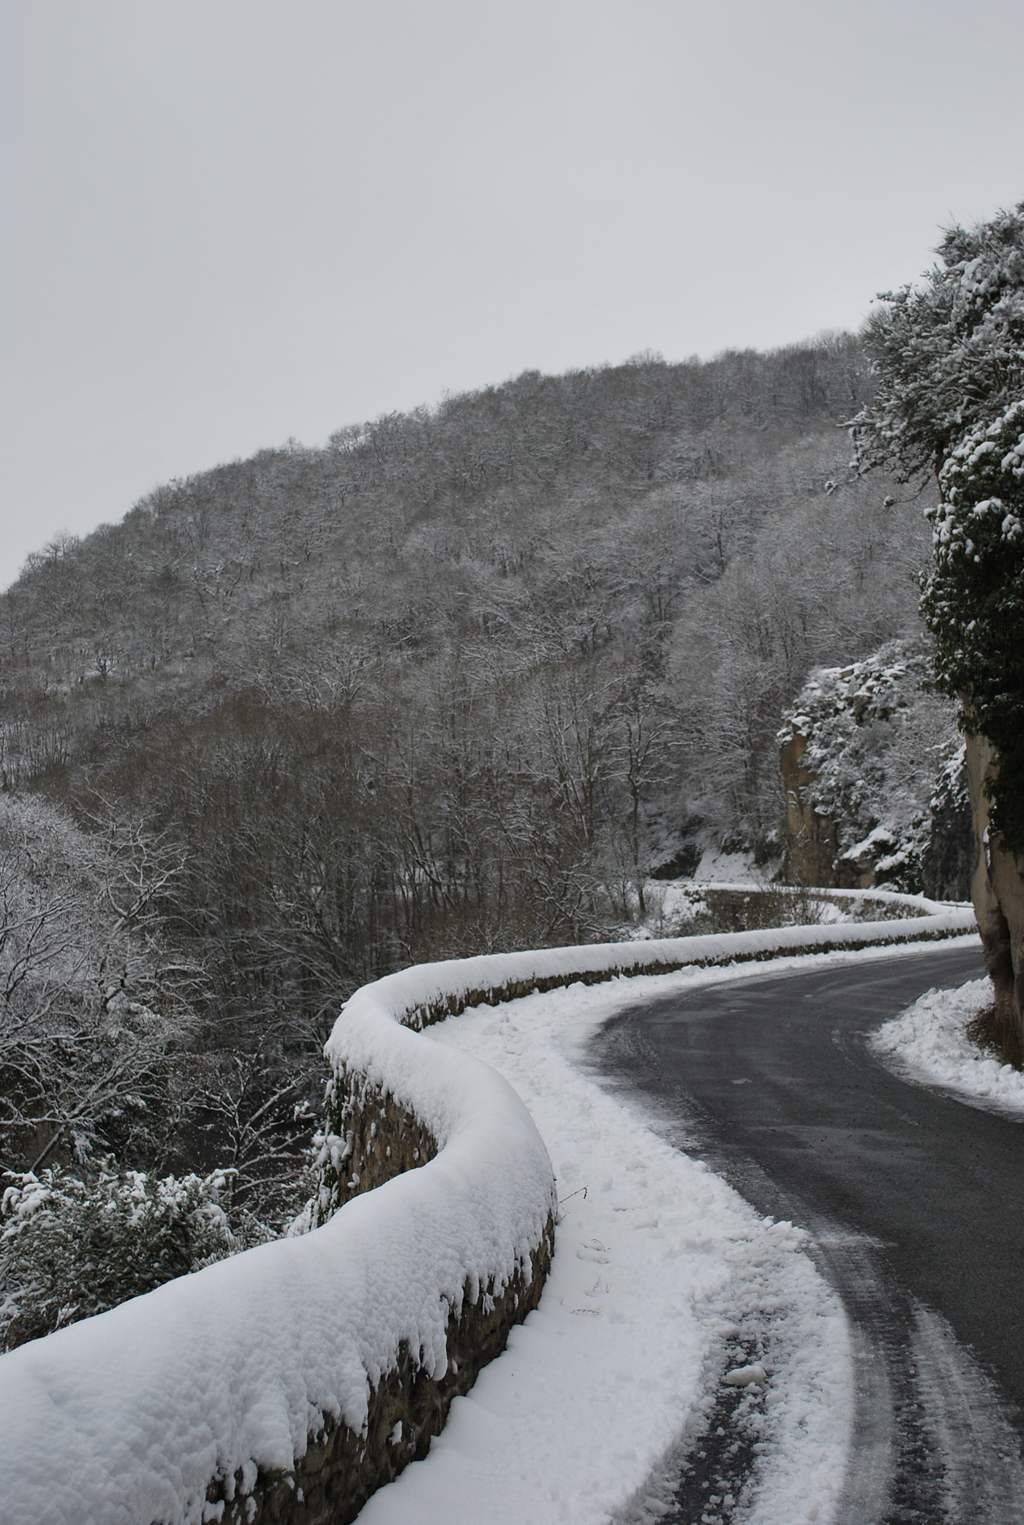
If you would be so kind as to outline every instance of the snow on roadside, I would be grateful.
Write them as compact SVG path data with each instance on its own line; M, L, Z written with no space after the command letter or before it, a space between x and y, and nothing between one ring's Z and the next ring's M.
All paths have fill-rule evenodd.
M769 887L772 879L772 870L757 866L752 852L729 853L719 848L709 847L703 853L699 863L692 876L697 883L726 884L744 883L756 888Z
M1024 1117L1024 1074L988 1055L969 1039L965 1028L992 1000L992 983L984 977L952 990L929 990L902 1014L883 1025L869 1040L869 1048L906 1079L941 1086L972 1104Z
M695 919L709 916L708 894L771 896L775 899L773 914L783 914L788 901L794 913L790 924L811 923L823 925L853 924L890 918L895 919L943 914L955 909L971 909L917 895L880 889L856 890L806 888L761 884L752 881L700 880L694 878L666 881L648 880L644 888L649 909L647 923L651 936L679 935L691 929ZM631 927L627 935L636 937L636 930Z
M639 1105L604 1090L587 1068L584 1046L601 1022L641 998L769 973L763 964L621 980L599 987L578 986L471 1011L427 1031L427 1038L485 1060L508 1079L527 1104L553 1157L562 1207L554 1264L539 1308L512 1333L506 1353L483 1371L469 1395L457 1400L429 1455L371 1498L358 1525L597 1525L654 1521L669 1511L680 1434L698 1432L715 1399L726 1366L761 1360L769 1375L766 1394L758 1386L745 1401L760 1460L742 1498L722 1501L730 1519L773 1525L831 1521L842 1484L853 1416L852 1372L848 1325L840 1305L805 1251L807 1236L789 1224L763 1219L718 1176L659 1137ZM814 965L880 956L871 951L812 956ZM809 965L803 957L772 961L771 973Z

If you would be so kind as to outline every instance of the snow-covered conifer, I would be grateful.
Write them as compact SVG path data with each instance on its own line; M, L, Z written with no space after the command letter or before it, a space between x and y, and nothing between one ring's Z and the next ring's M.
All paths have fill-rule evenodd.
M922 612L936 640L938 680L943 690L960 695L964 730L987 736L999 753L998 775L987 784L992 800L992 825L1009 848L1024 848L1024 203L971 230L948 229L939 250L941 260L920 287L889 294L867 324L866 337L878 377L877 397L851 423L861 467L887 461L907 480L929 466L937 476L941 502L927 512L933 526L935 565L923 588Z

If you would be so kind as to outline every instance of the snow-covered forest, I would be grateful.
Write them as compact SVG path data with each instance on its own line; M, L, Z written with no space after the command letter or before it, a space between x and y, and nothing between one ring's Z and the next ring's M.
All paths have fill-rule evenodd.
M840 334L780 351L674 364L644 354L618 367L517 380L336 434L322 450L292 445L157 489L118 524L46 547L0 599L1 870L17 928L0 946L9 1040L0 1099L0 1164L16 1171L111 1153L123 1168L239 1173L217 1188L237 1234L279 1224L295 1199L322 1044L340 1001L361 983L416 960L614 937L642 911L648 878L690 872L709 844L781 864L778 726L813 668L859 661L891 639L919 636L916 577L931 553L921 497L878 472L858 477L843 426L870 396L869 370L857 338ZM114 1024L121 1070L105 1058Z

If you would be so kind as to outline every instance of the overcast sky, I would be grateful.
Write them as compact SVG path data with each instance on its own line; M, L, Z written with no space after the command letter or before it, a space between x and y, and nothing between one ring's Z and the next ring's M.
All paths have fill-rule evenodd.
M875 292L919 276L943 222L983 218L1024 198L1024 6L1013 0L358 0L0 0L2 28L4 462L0 504L0 587L54 534L117 519L153 485L294 437L312 445L340 426L538 368L550 371L620 360L648 348L674 360L736 346L770 347L861 321Z

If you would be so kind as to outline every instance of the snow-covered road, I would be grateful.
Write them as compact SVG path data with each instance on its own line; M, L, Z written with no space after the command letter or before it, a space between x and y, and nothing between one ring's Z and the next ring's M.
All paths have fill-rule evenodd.
M850 1326L838 1298L814 1265L804 1232L760 1214L703 1162L673 1146L649 1108L628 1091L608 1089L589 1061L586 1048L597 1029L629 1005L738 980L765 979L764 965L677 973L532 996L496 1008L482 1007L428 1030L429 1038L483 1058L510 1079L536 1119L555 1164L563 1207L555 1262L540 1306L513 1335L506 1353L484 1370L468 1397L458 1399L428 1458L375 1495L360 1515L360 1525L544 1525L658 1520L668 1514L689 1438L704 1427L727 1368L762 1360L769 1380L744 1390L734 1432L755 1462L742 1499L708 1492L707 1518L743 1518L765 1525L834 1519L854 1432L854 1365ZM773 961L772 971L853 965L879 956L873 951Z
M1020 1080L969 1049L961 1031L977 999L977 987L925 994L902 1016L889 1021L931 985L956 986L984 966L975 943L860 959L857 968L820 966L707 987L648 1003L609 1025L599 1046L603 1062L621 1067L677 1119L689 1150L698 1149L761 1211L789 1217L813 1233L814 1254L853 1321L857 1405L853 1447L839 1519L846 1525L904 1519L1018 1525L1024 1506L1018 1411L1024 1399L1024 1320L1018 1292L1024 1245L1018 1185L1024 1174L1024 1133L1000 1094ZM953 1037L960 1044L953 1069L934 1086L935 1051L948 1052ZM961 1105L966 1090L984 1076L985 1111ZM891 1073L894 1046L902 1054L900 1074Z
M893 1483L893 1404L925 1402L942 1471L931 1489L940 1512L955 1490L970 1520L1009 1520L1024 1494L1017 1439L996 1390L942 1316L897 1284L881 1283L872 1242L818 1218L807 1233L757 1211L699 1156L699 1132L673 1132L668 1109L595 1067L592 1037L626 1009L741 983L747 991L786 972L867 973L880 953L868 950L774 961L769 975L764 966L696 971L564 990L469 1012L429 1031L432 1040L481 1056L511 1080L535 1118L554 1160L562 1203L556 1260L540 1306L513 1335L508 1349L455 1405L429 1456L376 1495L362 1511L359 1525L604 1525L663 1520L743 1521L745 1525L799 1525L803 1520L865 1525L914 1500ZM761 1362L766 1379L735 1389L721 1381L729 1369ZM928 953L907 947L883 955L895 965L926 971ZM935 949L940 985L942 963L959 982L956 951ZM921 1011L891 1041L920 1041ZM893 1385L909 1359L916 1391L902 1395ZM738 1074L733 1094L742 1107L750 1078ZM698 1463L686 1482L686 1455Z

